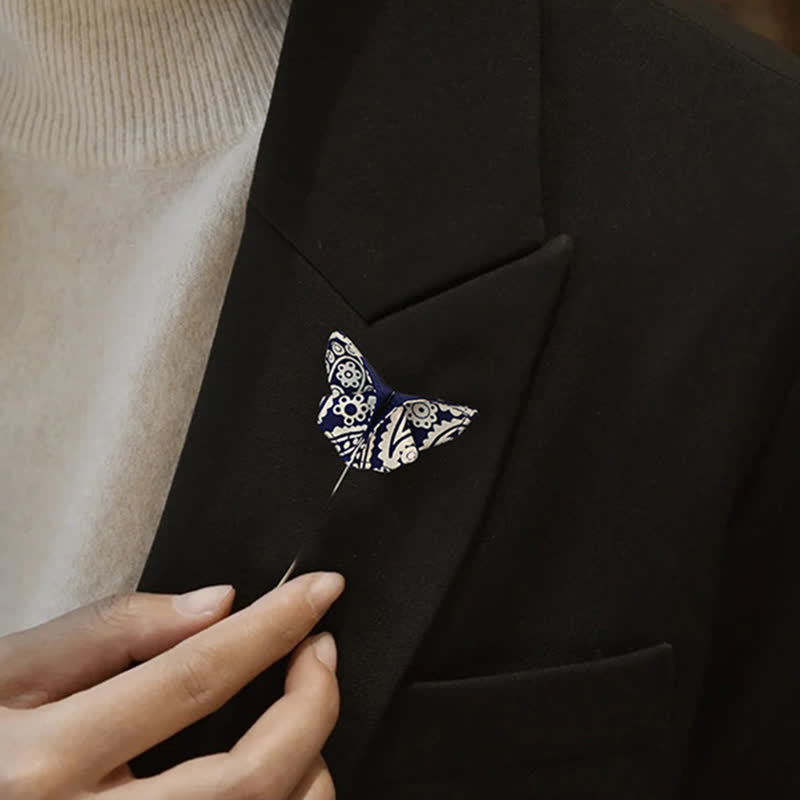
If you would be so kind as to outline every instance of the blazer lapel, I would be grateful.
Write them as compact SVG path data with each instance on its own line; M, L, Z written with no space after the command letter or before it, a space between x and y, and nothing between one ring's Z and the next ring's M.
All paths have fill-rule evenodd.
M336 568L348 577L348 588L325 624L339 641L343 708L341 720L326 753L340 785L346 785L394 691L479 529L507 449L511 446L515 422L530 386L570 259L571 243L568 237L558 237L537 252L354 332L356 341L397 389L474 406L480 413L457 441L423 453L417 463L388 474L350 471L317 530L309 555L301 560L304 568Z
M176 591L215 581L236 581L238 604L252 600L275 583L300 546L304 551L301 569L341 569L349 586L325 624L339 640L342 718L325 754L343 796L394 691L476 535L531 383L567 270L571 247L567 236L545 241L539 182L538 7L528 0L497 5L488 0L398 3L355 0L338 4L294 0L253 184L248 217L198 402L142 585L148 591ZM317 401L326 390L322 358L327 335L334 327L346 331L394 388L474 406L480 414L460 440L424 453L418 463L386 475L351 471L330 507L326 498L342 466L314 424ZM228 747L280 690L280 674L273 670L212 717L140 760L140 772L161 769L180 758Z

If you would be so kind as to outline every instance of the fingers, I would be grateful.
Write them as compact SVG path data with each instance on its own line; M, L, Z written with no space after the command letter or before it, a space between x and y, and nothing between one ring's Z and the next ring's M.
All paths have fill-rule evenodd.
M107 681L45 708L54 718L53 731L60 731L58 748L72 750L70 757L99 776L217 709L253 678L290 651L305 637L343 589L344 579L336 573L312 573L295 579L266 595L250 606L187 639L161 655ZM71 731L80 732L79 736L69 736Z
M68 613L45 624L0 639L0 705L19 708L30 708L58 699L95 684L123 670L133 661L143 661L171 647L179 641L214 623L229 612L234 593L231 586L217 586L180 596L139 593L112 597Z
M335 800L336 794L333 780L321 756L314 761L308 772L291 795L271 795L260 792L258 776L243 767L239 773L234 773L227 753L200 758L186 762L156 777L131 781L110 792L102 794L103 800L244 800L252 797L273 800L327 800Z
M261 790L261 796L285 798L308 771L333 729L339 714L339 690L335 674L336 650L333 638L327 633L304 642L294 655L287 674L285 694L263 714L230 752L233 757L255 766Z
M229 753L210 756L189 761L152 778L143 779L121 787L107 795L107 800L190 800L240 800L244 798L270 798L277 800L333 800L332 780L319 754L336 721L339 704L338 686L334 672L336 650L331 636L324 634L306 641L297 650L289 669L284 696L270 707Z

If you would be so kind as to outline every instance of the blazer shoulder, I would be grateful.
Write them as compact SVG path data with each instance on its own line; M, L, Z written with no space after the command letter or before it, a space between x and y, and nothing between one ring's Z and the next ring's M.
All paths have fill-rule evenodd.
M730 14L708 0L620 0L616 5L616 13L624 20L634 17L641 21L649 17L654 25L659 24L657 12L668 15L677 23L693 28L703 36L709 44L737 51L757 69L778 81L785 82L788 88L800 94L800 57L774 42L739 25Z

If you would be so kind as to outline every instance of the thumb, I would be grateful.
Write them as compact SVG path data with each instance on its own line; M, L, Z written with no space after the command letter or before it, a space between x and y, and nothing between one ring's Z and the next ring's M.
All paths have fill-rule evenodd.
M114 596L75 610L42 625L0 638L0 706L30 708L59 699L93 685L123 670L132 662L147 660L224 617L230 610L234 593L232 586L212 586L182 595L166 595L139 593Z

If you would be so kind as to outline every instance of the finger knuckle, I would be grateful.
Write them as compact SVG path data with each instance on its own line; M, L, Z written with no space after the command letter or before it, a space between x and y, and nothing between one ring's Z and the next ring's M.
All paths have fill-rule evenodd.
M127 593L108 596L95 603L93 607L97 621L102 627L111 627L116 628L125 627L130 621L136 617L136 595Z
M179 691L186 702L203 710L213 711L218 703L214 677L219 671L219 659L216 653L208 649L201 649L195 647L187 652L178 665L176 675L176 680Z
M254 615L245 616L242 621L241 640L256 649L267 639L275 647L287 652L298 642L290 623L286 623L282 614L278 614L267 620L259 619Z
M29 709L43 705L51 700L52 692L46 683L43 675L26 667L23 659L17 659L13 648L4 653L2 645L2 639L0 639L0 668L5 667L5 671L0 669L0 690L3 694L0 698L0 726L3 725L2 717L6 708L15 709ZM0 749L0 757L3 755Z
M305 612L304 606L295 593L288 593L277 598L276 612L271 617L272 632L286 650L295 646L303 637L310 626L308 616Z
M296 598L283 593L277 593L273 596L269 596L269 602L257 603L246 611L240 618L240 634L243 641L251 642L257 647L266 640L275 653L287 653L295 647L306 633Z

